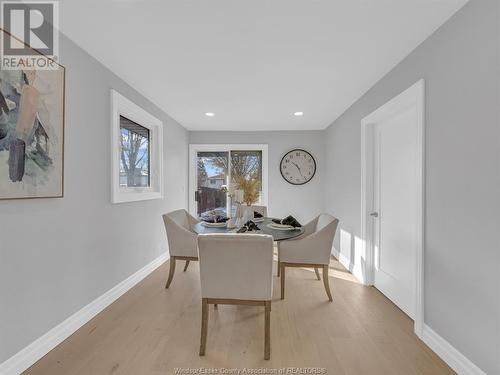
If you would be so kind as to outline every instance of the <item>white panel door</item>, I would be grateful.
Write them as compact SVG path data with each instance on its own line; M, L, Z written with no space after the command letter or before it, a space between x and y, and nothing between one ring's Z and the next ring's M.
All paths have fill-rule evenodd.
M417 185L418 181L417 156L417 114L415 106L410 106L379 120L375 125L374 138L374 205L376 213L374 217L374 263L375 273L374 285L408 315L413 319L415 315L415 289L417 238Z

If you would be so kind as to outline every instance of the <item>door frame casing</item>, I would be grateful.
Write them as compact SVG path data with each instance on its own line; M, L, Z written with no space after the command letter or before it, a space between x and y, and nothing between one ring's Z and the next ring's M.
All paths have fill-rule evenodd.
M389 101L361 120L361 223L362 253L365 257L366 267L366 273L364 283L368 285L373 285L375 280L374 243L374 227L373 220L370 214L374 208L374 141L374 124L400 111L414 106L416 110L417 152L417 177L416 246L415 293L415 313L414 328L417 336L421 337L423 329L424 317L424 236L425 170L425 81L421 79L406 90Z
M192 215L196 215L195 193L197 180L196 171L197 173L196 162L197 152L202 151L209 152L222 151L227 152L232 151L251 150L262 151L262 192L261 205L268 206L268 144L189 144L189 192L188 197L189 201L188 203L189 211Z

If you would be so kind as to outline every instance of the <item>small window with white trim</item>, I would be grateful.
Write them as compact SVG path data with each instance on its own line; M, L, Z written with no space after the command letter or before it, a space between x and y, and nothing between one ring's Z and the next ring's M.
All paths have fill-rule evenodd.
M153 199L159 199L163 197L162 186L162 172L163 144L162 122L137 105L114 90L112 90L112 171L112 202L117 203Z

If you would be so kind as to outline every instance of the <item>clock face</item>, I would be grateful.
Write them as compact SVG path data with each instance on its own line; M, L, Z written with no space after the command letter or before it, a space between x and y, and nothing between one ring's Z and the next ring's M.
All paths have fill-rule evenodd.
M316 171L316 164L314 159L309 152L299 149L295 149L284 155L281 161L280 168L281 173L284 179L288 182L295 185L301 185L310 181L313 177Z

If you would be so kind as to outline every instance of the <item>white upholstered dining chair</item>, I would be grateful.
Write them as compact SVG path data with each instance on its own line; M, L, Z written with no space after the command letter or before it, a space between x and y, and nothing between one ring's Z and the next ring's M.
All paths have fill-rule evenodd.
M270 317L273 286L272 282L273 246L273 239L270 235L246 234L208 234L198 236L202 306L202 318L200 348L200 356L205 355L208 326L208 304L221 304L265 306L265 342L264 359L270 359Z
M278 274L281 278L281 299L285 298L285 271L286 267L305 267L314 268L318 279L320 279L319 275L318 268L322 268L324 286L330 302L333 301L329 285L328 273L332 246L339 220L328 214L321 214L310 222L304 226L304 233L299 237L289 240L278 242Z
M197 238L197 234L192 231L192 226L199 222L183 208L163 215L163 219L166 231L170 256L170 267L166 287L169 288L175 272L176 260L185 260L185 264L184 271L186 271L189 265L189 262L198 260Z

